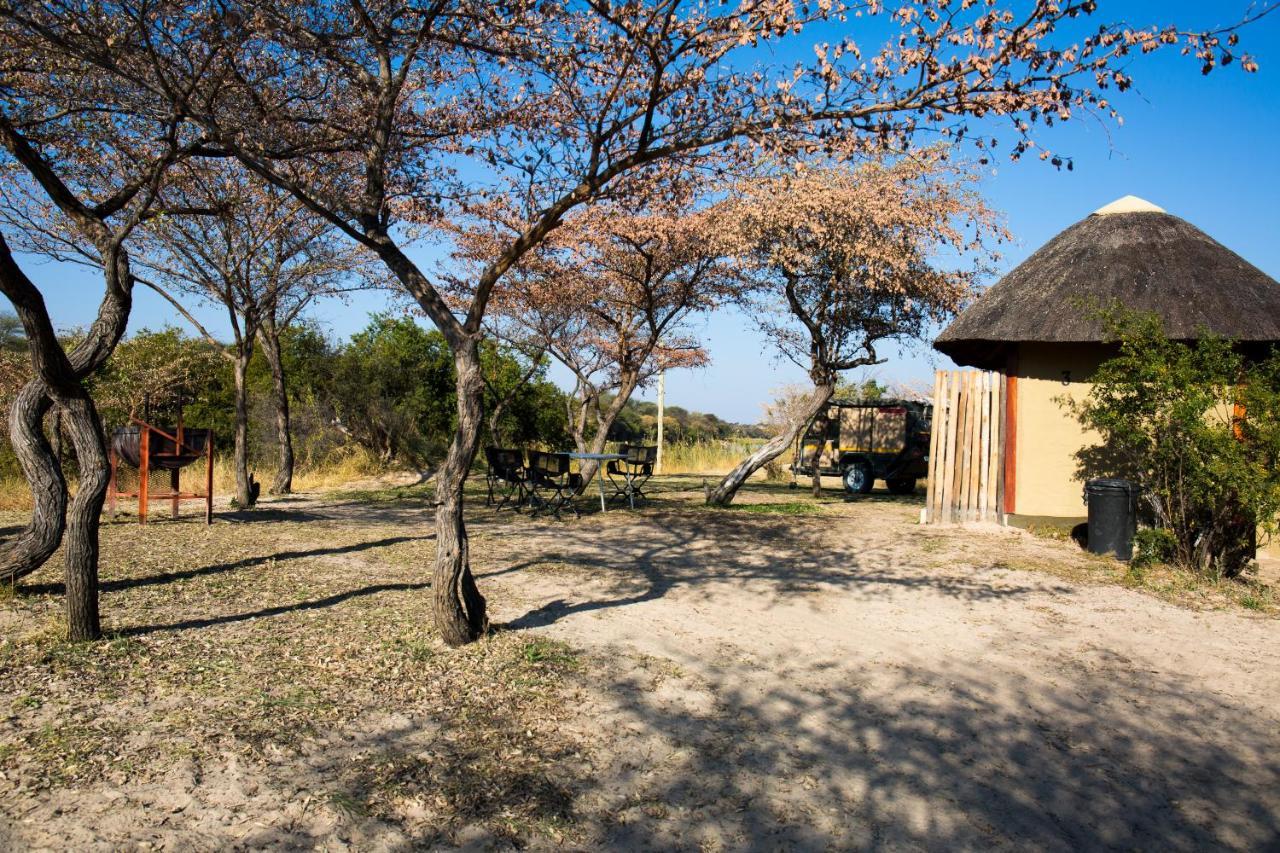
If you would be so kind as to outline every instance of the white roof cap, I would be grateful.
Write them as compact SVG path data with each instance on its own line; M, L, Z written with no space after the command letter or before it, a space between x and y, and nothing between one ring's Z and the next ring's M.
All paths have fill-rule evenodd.
M1126 195L1096 210L1093 215L1103 215L1146 212L1151 213L1166 213L1163 209L1145 200L1133 195Z

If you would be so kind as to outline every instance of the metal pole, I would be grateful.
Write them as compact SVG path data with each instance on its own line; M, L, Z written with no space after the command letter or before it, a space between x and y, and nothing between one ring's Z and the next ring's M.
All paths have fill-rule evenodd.
M658 380L657 447L655 466L655 474L662 474L663 466L664 422L665 398L665 371L660 371Z

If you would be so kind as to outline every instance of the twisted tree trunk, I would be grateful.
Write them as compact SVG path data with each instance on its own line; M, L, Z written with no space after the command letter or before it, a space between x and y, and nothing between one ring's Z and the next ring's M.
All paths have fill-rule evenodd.
M98 205L82 203L32 142L7 122L0 122L0 131L7 149L97 251L106 287L95 318L77 347L68 354L56 334L42 294L15 261L10 248L0 233L0 291L10 300L24 327L33 370L40 387L25 387L11 423L15 446L32 486L35 504L31 523L10 549L0 554L0 575L19 576L39 565L32 557L47 558L65 529L66 537L66 589L69 637L74 640L95 639L100 633L97 596L98 528L110 472L102 427L83 381L107 361L124 333L132 305L133 279L124 240L140 220L141 211L125 218L119 229L110 228L107 219L127 205L136 193L145 193L144 208L154 201L161 174L176 160L177 150L172 147L148 169L149 179ZM67 514L67 485L40 423L51 402L65 415L77 457L79 476L77 496Z
M816 386L801 408L789 422L786 429L744 460L722 479L720 483L706 495L706 503L728 507L740 488L755 472L788 449L808 424L827 404L834 392L834 383L824 383Z
M50 417L49 431L48 435L52 452L55 460L61 466L64 455L63 429L62 426L63 421L62 414L55 408Z
M44 431L44 419L51 406L46 384L38 376L23 387L12 404L9 421L11 445L32 492L33 510L31 521L19 535L0 546L0 582L12 585L44 564L61 544L64 533L68 493L64 476Z
M98 599L99 521L110 478L110 473L104 432L94 404L82 387L68 399L59 400L78 462L79 476L76 494L67 513L64 560L66 608L69 640L97 640L101 636Z
M290 413L286 378L278 335L266 326L259 334L264 355L272 374L278 456L278 467L270 490L271 494L291 494L294 467L294 455L291 437Z
M477 449L483 421L483 401L485 386L480 367L479 350L474 337L453 343L453 350L457 380L457 429L444 462L437 475L436 504L436 559L433 576L434 615L443 639L449 646L459 646L478 638L487 628L486 602L477 587L469 565L468 538L463 517L465 481Z
M98 314L87 335L69 356L58 341L42 295L14 260L8 245L0 234L0 289L10 300L23 324L35 377L20 392L11 409L10 439L33 494L33 514L25 530L0 551L0 578L12 583L37 569L52 556L67 535L68 495L65 477L44 430L44 415L54 406L74 424L69 429L81 438L77 449L80 483L67 550L69 630L73 639L93 639L99 634L97 611L97 532L101 507L110 473L100 425L82 381L106 361L125 329L131 305L131 296L127 257L118 242L103 247L104 276L107 287ZM90 435L96 428L98 453L94 451Z

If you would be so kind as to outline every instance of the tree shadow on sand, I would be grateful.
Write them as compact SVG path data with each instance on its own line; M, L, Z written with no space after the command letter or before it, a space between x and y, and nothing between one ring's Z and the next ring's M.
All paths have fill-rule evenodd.
M121 636L136 636L159 632L202 628L248 621L291 613L330 608L354 599L388 592L417 591L429 588L430 582L413 583L391 583L377 584L344 591L320 598L284 604L247 612L183 620L171 623L130 627L119 632Z
M728 663L695 689L711 697L698 708L678 701L651 669L630 665L623 653L591 668L585 716L570 725L588 733L587 750L570 741L540 751L540 762L485 762L482 775L457 734L408 717L344 739L341 748L307 756L290 783L332 791L344 802L379 802L378 791L391 784L399 802L436 801L443 796L465 806L462 823L414 820L381 806L353 817L346 829L354 840L415 846L465 844L470 849L555 842L568 830L574 846L616 849L934 849L1130 850L1273 849L1280 834L1280 768L1273 727L1219 696L1205 694L1183 679L1133 669L1118 661L1065 662L1055 682L1035 685L993 679L992 670L961 664L941 670L902 666L874 687L837 680L808 691L779 671ZM262 827L250 846L296 842L285 827Z
M1071 594L1074 588L1048 580L1030 583L999 579L951 566L923 573L916 563L922 555L902 549L894 533L866 537L857 548L835 547L821 537L823 520L712 512L657 518L650 516L591 534L555 535L553 541L531 541L539 536L526 529L490 530L490 542L507 543L511 553L538 555L494 569L479 571L480 579L537 569L550 563L568 566L588 576L591 584L580 588L589 599L572 603L561 600L550 601L508 623L514 629L541 627L578 613L616 608L656 600L679 588L713 595L715 585L751 584L764 596L780 600L799 594L826 590L847 598L870 600L888 597L904 589L974 602L1007 599L1042 593Z
M746 849L859 847L988 849L992 845L1047 850L1274 848L1280 835L1280 764L1273 724L1177 676L1149 673L1114 661L1091 667L1066 659L1054 684L1020 685L989 670L962 663L943 672L905 666L874 690L839 680L808 691L778 673L728 666L706 686L714 698L713 709L693 715L662 699L647 675L625 674L603 689L617 710L606 726L666 740L674 760L619 780L614 770L604 770L616 804L658 802L666 804L666 818L645 816L607 829L606 843L618 846L696 844L703 834Z
M303 550L280 551L248 557L240 560L159 574L102 581L99 589L105 593L176 582L252 568L266 564L302 559L350 554L407 542L431 540L435 536L431 534L419 536L398 536L359 542L347 545ZM65 589L64 584L60 582L22 585L18 589L20 593L28 595L62 595Z

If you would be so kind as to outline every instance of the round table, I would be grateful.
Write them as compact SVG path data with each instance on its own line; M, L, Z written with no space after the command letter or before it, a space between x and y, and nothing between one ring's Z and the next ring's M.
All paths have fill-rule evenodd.
M626 458L625 454L613 453L590 453L570 452L566 454L571 458L581 460L595 460L601 462L621 460ZM595 475L598 485L602 512L607 512L604 490L602 465L598 465Z

